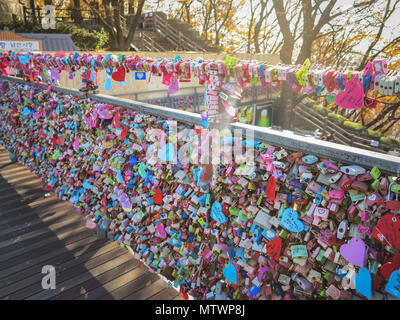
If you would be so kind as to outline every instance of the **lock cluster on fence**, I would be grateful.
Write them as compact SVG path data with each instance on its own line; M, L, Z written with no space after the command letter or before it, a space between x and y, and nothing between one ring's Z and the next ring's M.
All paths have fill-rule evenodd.
M255 141L242 146L253 150L255 157L253 162L244 156L229 164L194 164L189 161L169 163L175 153L168 150L169 143L161 144L163 135L169 142L168 119L99 103L84 97L68 95L23 84L1 81L0 142L16 159L39 177L47 190L53 190L60 199L73 203L80 212L102 229L112 233L114 239L122 246L128 246L150 269L168 278L184 297L191 296L197 299L332 299L372 298L384 295L400 298L400 230L398 194L400 187L395 178L384 174L376 167L369 169L350 164L345 164ZM178 122L181 135L177 143L179 148L190 141L189 132L196 129ZM187 159L204 150L189 146L183 150ZM149 156L149 150L158 149Z

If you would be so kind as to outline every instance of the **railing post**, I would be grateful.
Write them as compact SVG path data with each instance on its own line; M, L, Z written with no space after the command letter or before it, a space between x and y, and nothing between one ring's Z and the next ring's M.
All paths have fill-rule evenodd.
M27 21L27 17L26 10L27 10L25 6L23 6L23 17L25 25Z
M168 105L169 108L173 108L172 103L172 99L169 93L167 93Z

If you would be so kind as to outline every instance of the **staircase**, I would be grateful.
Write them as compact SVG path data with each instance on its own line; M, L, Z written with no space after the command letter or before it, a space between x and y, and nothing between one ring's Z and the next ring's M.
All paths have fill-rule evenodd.
M145 13L137 28L135 37L132 44L133 48L139 51L185 51L218 52L221 50L213 45L210 41L201 39L201 38L198 32L194 30L190 24L174 19L168 19L165 13L161 12Z
M371 137L365 136L360 132L350 128L343 128L338 124L332 120L314 110L312 106L306 103L299 103L294 109L294 123L297 129L303 129L314 130L318 129L322 132L322 136L328 133L333 133L337 142L341 144L355 147L377 152L381 152L386 153L394 149L394 146L380 142L378 147L371 146Z

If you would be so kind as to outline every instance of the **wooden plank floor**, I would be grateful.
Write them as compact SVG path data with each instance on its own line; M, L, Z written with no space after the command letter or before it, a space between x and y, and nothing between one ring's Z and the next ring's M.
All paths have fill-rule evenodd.
M69 202L59 200L53 195L45 198L45 192L37 177L21 165L11 162L7 151L0 145L0 300L29 299L103 299L134 299L138 300L151 299L182 299L176 290L166 287L166 283L155 274L150 272L145 266L141 266L128 250L121 248L117 243L98 238L95 230L86 228L84 219ZM53 265L56 270L56 290L43 290L41 283L44 276L41 272L43 265Z

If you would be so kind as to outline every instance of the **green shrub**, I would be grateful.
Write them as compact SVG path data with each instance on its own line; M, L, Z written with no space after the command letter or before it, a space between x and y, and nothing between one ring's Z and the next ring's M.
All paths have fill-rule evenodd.
M325 115L329 113L329 109L321 105L313 105L313 108L318 112Z
M343 126L354 129L355 130L361 130L365 127L362 126L362 124L346 120L346 121L343 122Z
M102 29L100 32L96 31L92 31L82 28L76 26L71 24L59 23L56 24L56 29L45 29L37 22L32 21L28 21L25 23L21 21L14 21L12 22L0 23L0 28L8 27L9 30L13 30L17 33L50 33L71 34L71 38L79 50L94 50L103 48L108 42L109 38L108 34Z
M379 132L374 130L368 129L367 130L367 134L373 137L378 138L382 136L383 135Z
M380 142L388 144L391 144L392 141L391 140L389 137L382 136L380 139Z
M95 31L89 31L85 29L79 28L74 28L71 33L71 38L77 47L81 50L96 50L104 47L108 43L109 37L107 33L103 29L99 32Z
M338 114L336 114L331 112L326 115L330 118L335 120L341 123L342 123L347 120L347 118Z

